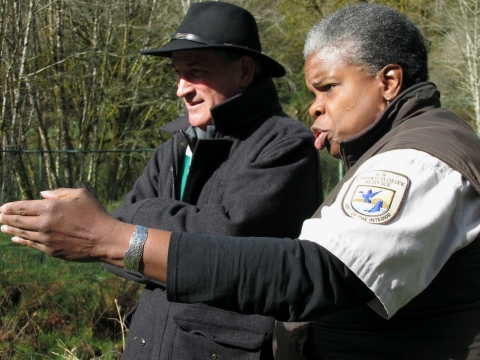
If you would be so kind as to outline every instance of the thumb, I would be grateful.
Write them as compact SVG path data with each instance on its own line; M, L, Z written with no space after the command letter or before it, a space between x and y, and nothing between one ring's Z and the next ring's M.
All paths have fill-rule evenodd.
M51 190L40 191L41 196L45 199L55 198L64 199L73 199L78 198L78 189L62 188L57 188L59 189Z

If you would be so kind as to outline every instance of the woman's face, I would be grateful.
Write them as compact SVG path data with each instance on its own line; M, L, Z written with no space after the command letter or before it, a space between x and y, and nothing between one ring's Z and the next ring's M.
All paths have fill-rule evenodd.
M367 74L364 67L347 62L341 51L320 50L307 58L305 65L305 75L307 87L316 98L309 109L310 115L315 119L311 128L316 138L315 147L320 150L327 148L331 156L339 158L340 152L339 143L345 139L353 136L372 124L386 106L386 102L383 96L385 87L384 83L379 75L372 76Z

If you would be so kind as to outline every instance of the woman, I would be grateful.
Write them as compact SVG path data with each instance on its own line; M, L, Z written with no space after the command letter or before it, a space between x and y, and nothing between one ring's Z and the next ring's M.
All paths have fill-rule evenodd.
M149 228L138 271L166 282L169 300L190 303L202 303L247 314L254 313L274 316L277 320L310 322L299 326L279 324L278 356L290 358L301 354L308 359L426 359L475 359L480 353L480 240L480 139L455 113L440 107L439 94L434 85L428 82L427 57L421 33L407 17L392 9L381 5L363 4L340 10L312 27L305 45L305 74L307 86L315 97L309 113L316 119L311 129L316 136L316 147L342 159L348 172L311 220L305 221L300 239L240 238L174 233ZM110 218L83 190L59 190L43 194L46 200L6 204L0 208L3 232L14 235L13 241L70 260L102 261L122 267L133 227ZM80 225L77 219L85 213L89 213L89 223ZM68 219L53 220L52 214L69 214ZM280 329L292 327L299 331L281 333Z

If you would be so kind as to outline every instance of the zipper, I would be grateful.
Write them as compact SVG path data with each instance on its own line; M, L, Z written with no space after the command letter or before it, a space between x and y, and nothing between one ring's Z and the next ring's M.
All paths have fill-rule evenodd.
M176 186L175 165L174 153L175 147L174 142L175 144L175 139L172 139L172 143L171 160L171 166L172 186L172 196L174 200L178 200L176 194Z

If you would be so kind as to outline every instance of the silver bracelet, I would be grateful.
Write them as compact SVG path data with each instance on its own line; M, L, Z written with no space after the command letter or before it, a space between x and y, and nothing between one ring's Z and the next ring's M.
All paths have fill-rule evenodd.
M124 265L125 269L133 271L138 271L140 263L143 253L143 248L148 236L148 228L140 226L136 226L136 230L133 234L130 240L130 244L129 249L125 252Z

